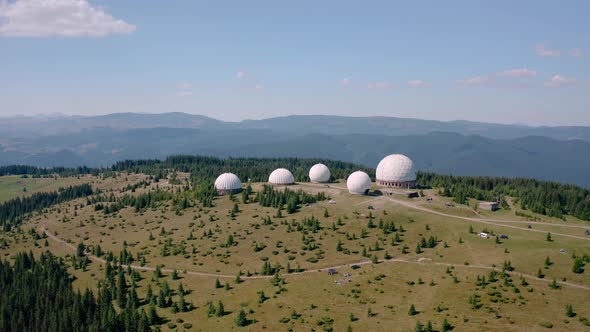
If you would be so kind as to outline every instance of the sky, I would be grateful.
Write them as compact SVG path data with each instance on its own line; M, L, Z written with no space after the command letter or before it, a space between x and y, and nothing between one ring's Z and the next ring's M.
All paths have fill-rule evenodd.
M472 1L286 1L93 0L0 0L0 116L51 114L91 115L124 112L183 112L207 115L221 120L234 121L298 114L407 117L440 120L461 120L538 125L590 125L590 1L578 1Z

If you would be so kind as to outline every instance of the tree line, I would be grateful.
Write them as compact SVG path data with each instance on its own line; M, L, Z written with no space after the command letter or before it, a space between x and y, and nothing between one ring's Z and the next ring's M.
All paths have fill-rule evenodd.
M61 176L73 176L77 175L90 174L97 175L100 171L99 169L82 166L74 168L57 167L47 168L42 168L33 166L21 165L11 165L7 166L0 166L0 176L15 175L25 175L37 178L40 177L45 177L57 174Z
M417 181L421 185L441 188L442 195L453 197L459 202L463 202L468 198L473 198L481 200L494 200L505 195L515 198L515 203L520 205L523 209L548 216L562 218L567 214L583 220L590 220L590 190L573 185L531 179L498 177L441 175L427 172L419 172Z
M175 172L190 172L197 199L205 206L210 206L215 195L212 184L218 175L225 172L232 172L244 181L265 182L272 171L280 167L288 168L293 174L296 181L308 181L308 171L312 165L322 162L330 168L332 179L346 178L349 174L359 169L364 171L374 178L374 169L345 162L319 159L287 158L230 158L224 159L202 156L177 155L161 160L127 160L118 162L109 168L101 169L92 169L84 167L74 168L52 168L46 169L27 166L8 166L0 167L0 175L13 174L62 174L71 175L90 174L107 176L122 171L152 175L155 182ZM568 214L584 220L590 220L590 191L578 186L532 179L476 176L461 176L441 175L429 172L419 172L417 181L420 185L441 188L441 194L451 197L458 203L465 203L471 198L482 200L495 200L504 196L510 196L516 198L515 202L525 209L536 213L561 218Z
M374 177L374 170L369 168L346 162L318 159L288 158L232 158L222 159L213 157L197 156L185 156L181 155L168 157L164 160L128 160L119 162L111 167L111 171L126 171L163 177L171 170L191 173L193 179L206 180L213 180L222 173L229 172L236 174L244 183L249 179L253 182L265 182L272 171L277 168L287 168L292 172L296 181L309 181L308 173L310 168L317 163L322 163L330 168L332 179L346 178L351 173L360 169Z
M61 188L57 191L36 193L28 197L21 198L19 197L8 201L0 205L0 225L4 231L8 231L13 227L21 224L23 216L34 211L44 209L56 204L75 199L89 196L93 194L93 189L88 183L75 186L71 186L66 188Z

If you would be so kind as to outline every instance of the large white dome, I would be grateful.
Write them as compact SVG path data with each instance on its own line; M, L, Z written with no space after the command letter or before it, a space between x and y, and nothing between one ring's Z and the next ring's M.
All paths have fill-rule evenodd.
M414 169L414 165L412 160L406 156L401 154L392 154L381 160L376 169L376 179L378 184L380 185L396 187L406 187L415 186L416 177L416 173Z
M221 194L229 193L233 193L241 191L242 187L241 181L235 174L231 173L224 173L217 177L215 184L215 189Z
M319 163L311 167L310 171L309 172L309 177L311 182L322 183L329 182L331 175L329 168L326 165Z
M351 194L366 194L371 187L371 180L367 173L360 171L356 171L349 176L347 180L347 188Z
M279 168L275 170L270 174L268 182L272 184L285 185L294 183L294 177L290 171L284 168Z

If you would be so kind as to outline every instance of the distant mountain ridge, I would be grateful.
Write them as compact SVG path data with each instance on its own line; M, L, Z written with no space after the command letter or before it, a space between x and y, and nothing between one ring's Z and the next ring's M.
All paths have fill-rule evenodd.
M163 127L172 128L215 129L259 129L303 135L318 133L333 135L356 134L376 134L394 136L425 134L433 132L451 132L463 134L472 134L495 139L509 139L530 136L542 136L560 140L579 140L590 141L590 127L576 126L536 127L521 125L512 125L465 121L441 121L379 116L359 117L324 115L295 115L256 120L246 120L239 122L227 122L200 115L174 112L157 114L145 113L118 113L96 116L16 117L0 118L0 137L23 137L29 135L41 136L77 132L86 129L107 128L122 130Z
M194 154L222 157L303 157L341 160L374 167L382 157L391 153L402 153L412 157L418 169L444 174L519 177L544 179L590 187L590 127L532 127L476 123L461 121L447 122L379 117L295 116L237 122L225 122L202 116L181 113L149 114L124 113L94 117L8 118L0 119L0 165L24 164L43 167L58 166L109 166L119 160L162 158L177 154Z

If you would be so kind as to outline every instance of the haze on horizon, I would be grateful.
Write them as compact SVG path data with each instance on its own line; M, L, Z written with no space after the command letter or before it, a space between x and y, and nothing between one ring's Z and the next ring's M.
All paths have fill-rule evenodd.
M590 10L590 4L584 1L561 3L545 1L496 1L492 4L477 4L469 1L431 2L428 6L380 1L360 3L338 1L283 3L252 1L247 3L174 1L144 4L109 0L0 0L0 116L47 114L92 115L126 112L154 113L177 112L200 114L227 121L310 114L361 116L386 116L441 120L465 120L498 123L524 123L532 125L590 125L589 96L590 23L585 16Z

